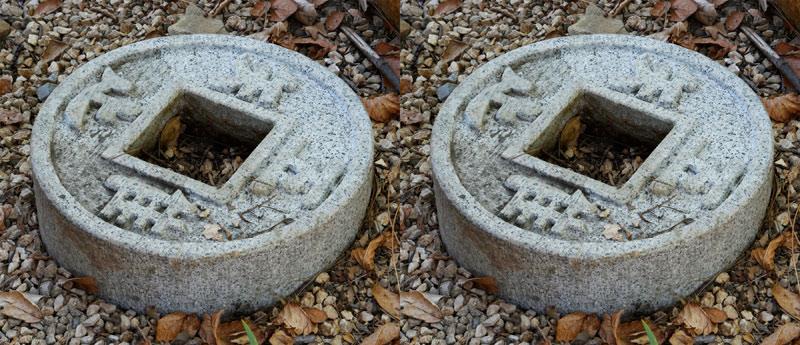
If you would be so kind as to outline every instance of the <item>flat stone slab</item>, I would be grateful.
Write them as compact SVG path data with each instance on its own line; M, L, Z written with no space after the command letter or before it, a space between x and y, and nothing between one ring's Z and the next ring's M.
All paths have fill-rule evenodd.
M216 35L187 35L154 39L116 49L80 67L52 92L37 117L33 132L31 155L41 235L50 255L72 272L97 278L101 296L125 307L140 310L152 305L163 311L211 312L217 310L249 310L276 302L296 290L306 281L333 264L354 239L362 220L371 191L373 144L370 121L358 97L340 79L315 62L299 54L277 46L245 38ZM223 184L208 184L165 166L149 162L147 153L160 145L161 133L169 121L178 115L197 124L202 138L234 138L253 147L246 159L229 163L235 171Z
M740 79L710 59L680 47L645 38L614 35L593 35L559 38L516 49L478 68L450 95L436 119L432 141L432 158L440 232L450 255L475 274L495 277L502 296L523 306L541 310L554 305L560 312L581 311L606 313L622 309L646 311L664 307L695 291L719 272L729 267L754 239L764 215L771 189L773 147L770 121L757 96ZM653 150L624 185L613 186L543 159L541 153L558 144L560 133L572 117L589 112L594 122L605 124L604 137L615 139L622 135L653 144Z

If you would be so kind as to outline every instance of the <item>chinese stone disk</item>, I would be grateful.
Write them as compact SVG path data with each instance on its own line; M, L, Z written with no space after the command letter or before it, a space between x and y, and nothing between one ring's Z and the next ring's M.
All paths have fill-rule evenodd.
M371 191L373 145L370 121L359 99L344 82L317 63L297 53L252 39L212 35L188 35L148 40L114 50L79 67L50 95L37 117L33 131L32 162L41 235L50 255L76 275L95 277L102 297L126 307L141 310L154 305L161 311L212 312L220 309L245 311L277 302L333 263L356 237ZM190 157L179 144L165 142L165 133L178 133L177 143L194 141L222 146L221 151L237 157L223 160L217 151L201 151L202 173L194 176L181 166L170 165L171 156ZM249 148L235 153L230 142ZM172 127L172 119L179 117L178 127Z
M773 149L770 120L757 96L742 80L706 57L680 47L644 38L609 35L590 35L550 40L517 49L478 68L452 93L437 116L432 139L432 160L440 231L450 256L477 275L495 277L501 296L526 307L542 310L553 305L560 312L580 311L609 313L620 309L648 311L668 305L700 288L704 282L732 265L753 240L762 221L770 195ZM633 140L652 149L617 167L624 172L636 171L623 183L613 183L563 162L572 161L562 134L576 116L582 123L600 128L596 133L580 132L579 142ZM619 158L606 155L600 160L612 162ZM604 171L600 176L618 176L615 171Z

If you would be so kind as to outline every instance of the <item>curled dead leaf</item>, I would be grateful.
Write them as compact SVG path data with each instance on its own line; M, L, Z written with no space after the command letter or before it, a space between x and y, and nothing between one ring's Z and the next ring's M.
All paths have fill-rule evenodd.
M72 282L76 286L81 289L91 294L98 294L99 290L96 279L92 277L88 276L79 277L68 279L64 282Z
M275 320L276 323L283 324L291 333L299 335L305 335L313 333L315 331L316 327L309 317L300 305L291 302L286 304L278 315Z
M450 13L461 7L461 0L445 0L440 2L434 11L434 15L442 15Z
M562 129L559 138L559 149L565 157L570 158L574 155L574 150L576 149L581 131L582 125L580 116L574 116L568 120Z
M772 293L774 298L779 305L783 309L790 314L796 317L800 317L800 295L792 292L787 289L782 287L780 284L777 283L772 286Z
M358 248L354 249L351 253L351 257L357 261L364 269L370 271L374 270L374 259L377 249L381 247L386 239L386 236L383 234L378 235L370 241L366 248Z
M780 326L769 336L763 339L761 345L783 345L788 344L800 336L800 325L791 321L790 323L784 324Z
M179 312L173 312L162 317L157 321L156 330L156 342L169 342L173 340L182 333L186 333L190 338L195 336L199 329L200 325L200 320L196 315Z
M670 10L671 4L669 1L662 0L657 2L654 6L651 11L651 16L656 17L661 17L663 16Z
M725 21L725 29L729 31L733 31L739 28L745 17L745 13L741 11L736 11L729 14Z
M693 38L693 44L696 45L708 46L708 56L713 59L720 59L726 56L730 52L736 49L736 45L726 38L722 36L718 36L716 39L708 37L700 38Z
M699 8L697 4L694 0L672 0L670 8L670 21L680 22L684 21L697 12Z
M303 307L303 312L307 315L309 319L312 323L317 324L324 322L327 318L327 316L324 311L321 310L317 308L309 307Z
M56 40L50 40L42 54L42 60L46 63L48 63L56 58L69 48L69 45L63 42Z
M12 290L5 292L0 292L0 314L29 323L36 323L42 320L43 315L36 302L40 297L22 293L18 291Z
M715 324L724 321L725 315L723 311L720 321L720 315L714 309L716 308L702 308L699 304L692 302L686 304L676 319L676 323L681 323L687 327L692 333L699 335L707 335L715 332L717 328Z
M270 8L270 20L273 21L280 22L285 21L289 17L293 15L298 9L298 5L292 0L272 0Z
M448 44L444 51L442 55L442 60L446 63L448 63L456 58L469 48L469 45L461 41L457 40L451 40Z
M294 338L285 333L284 330L277 330L269 339L270 345L293 345L294 343Z
M168 120L162 129L159 138L159 150L166 158L170 158L174 155L174 151L177 146L179 137L181 133L181 116L174 116Z
M683 330L680 329L675 332L672 335L669 339L670 345L694 345L694 337L690 336Z
M205 314L200 325L199 334L200 338L206 343L210 345L223 345L225 340L221 335L219 330L222 316L224 311L220 310L211 315Z
M251 10L250 15L253 17L262 17L269 10L271 3L267 1L260 0L256 2Z
M382 287L377 281L372 288L372 292L373 296L381 308L382 308L391 315L396 317L400 317L400 300L399 295L387 289Z
M392 93L368 98L362 98L362 102L372 120L381 123L386 122L399 116L400 109L399 102L399 98L397 94Z
M61 0L44 0L39 2L39 3L34 11L34 15L44 15L52 12L58 9L61 5Z
M422 293L413 290L408 292L400 292L400 312L404 315L429 323L435 323L440 322L443 316L440 309L432 302L425 297Z
M596 315L579 312L575 312L562 317L557 321L556 330L556 342L570 342L578 337L579 334L586 333L589 338L593 338L600 328L600 320Z
M492 294L496 294L499 290L498 288L496 279L490 276L484 276L482 277L477 277L466 280L466 282L471 282L475 285L488 293Z
M800 115L800 95L793 93L780 96L768 98L762 98L762 101L771 119L776 122L786 122Z
M380 326L369 336L363 339L360 345L383 345L388 344L394 340L399 338L400 334L400 327L394 323L387 323Z
M783 234L782 234L771 240L766 248L756 248L751 251L751 257L757 261L764 269L768 271L772 271L775 269L774 258L777 250L784 242L784 238Z
M334 11L328 15L325 21L325 29L329 31L334 31L340 26L342 22L345 17L345 13L340 11Z
M620 329L621 318L624 311L620 310L611 315L605 315L601 323L599 332L602 339L608 344L613 345L619 345L626 344L626 340L622 336Z

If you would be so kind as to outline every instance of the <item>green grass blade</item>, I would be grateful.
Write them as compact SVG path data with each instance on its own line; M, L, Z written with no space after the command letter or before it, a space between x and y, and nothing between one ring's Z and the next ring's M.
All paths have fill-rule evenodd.
M259 345L253 332L248 325L244 320L241 320L243 326L248 338L249 345Z
M648 338L649 345L659 345L653 332L646 322L643 320L641 320L643 326Z

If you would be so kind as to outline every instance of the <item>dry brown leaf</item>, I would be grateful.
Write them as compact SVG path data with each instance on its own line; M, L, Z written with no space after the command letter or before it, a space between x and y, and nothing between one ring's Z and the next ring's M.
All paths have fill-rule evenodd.
M669 1L662 0L657 2L654 6L651 11L651 16L656 17L661 17L663 16L670 10L671 4Z
M303 311L308 317L311 322L316 324L324 322L327 318L327 316L325 312L317 308L309 307L302 307Z
M386 238L383 233L370 241L366 248L356 248L351 252L351 256L366 270L370 271L374 270L374 257L378 248L383 244Z
M294 18L300 22L305 25L313 25L317 21L318 15L314 4L306 0L293 0L296 4L298 8L294 14Z
M363 339L360 345L383 345L388 344L394 340L399 338L400 334L400 330L399 326L393 323L387 323L380 326L369 336Z
M697 4L694 0L672 0L670 8L670 20L673 21L680 22L684 21L698 11L699 8Z
M377 281L372 288L372 292L373 296L381 308L382 308L386 311L391 315L396 317L400 317L400 302L399 295L387 289L382 287Z
M267 1L260 0L256 2L251 10L250 15L253 17L262 17L269 10L271 3Z
M273 333L269 340L270 345L293 345L294 343L294 339L293 337L288 335L282 330L278 330L274 333Z
M761 345L784 345L789 343L800 336L800 326L796 323L792 322L790 323L784 324L778 327L773 334L763 339Z
M683 330L679 330L675 331L669 339L670 345L694 345L694 337L690 336Z
M197 316L193 314L189 314L181 312L173 312L162 317L157 321L156 332L156 342L169 342L175 339L180 333L186 333L190 338L195 336L199 328L200 322Z
M328 15L325 21L325 29L329 31L333 31L337 29L340 25L345 17L345 12L339 11L334 11Z
M205 314L200 325L199 334L200 338L206 343L210 345L227 345L226 340L221 335L219 331L221 319L224 311L220 310L211 315Z
M776 122L786 122L800 115L800 95L793 93L780 96L768 98L762 98L762 101L771 119Z
M174 156L177 146L182 127L181 122L181 116L174 116L168 120L162 129L159 138L159 145L158 147L163 156L167 158L171 158Z
M461 0L444 0L439 3L434 12L434 15L443 15L454 11L461 6Z
M800 295L794 293L782 287L780 284L777 283L772 286L772 292L773 296L778 304L787 312L792 315L796 317L800 317Z
M446 63L448 63L456 58L469 48L469 45L463 42L456 40L451 40L445 49L442 55L442 60Z
M42 60L46 63L48 63L56 58L69 48L69 45L63 42L56 40L50 40L50 41L42 54Z
M478 277L472 278L467 280L467 282L471 282L478 287L487 292L491 294L495 294L499 291L496 279L490 276L484 276L482 277Z
M559 138L559 149L566 158L571 158L577 146L582 127L581 118L580 116L574 116L568 120L562 129Z
M698 6L698 11L694 13L694 17L704 25L712 25L717 22L718 14L716 10L715 5L707 0L693 0Z
M266 338L266 333L261 329L248 320L236 320L221 324L220 324L217 331L220 339L216 345L229 344L244 345L248 345L249 341L242 322L246 322L256 338L256 343L261 344Z
M736 49L736 45L726 38L722 36L720 36L715 39L709 37L699 38L694 38L693 43L696 45L705 45L709 46L708 56L713 59L720 59L726 56L730 52Z
M776 3L788 19L793 23L795 27L800 27L800 3L796 0L777 0Z
M316 328L311 320L300 305L292 302L286 304L279 314L276 318L276 322L284 324L291 333L298 335L304 335L311 334Z
M588 334L589 338L593 338L599 329L600 321L596 315L579 312L575 312L562 317L557 321L556 332L556 342L570 342L576 338L583 332Z
M441 321L443 315L438 307L424 296L422 293L413 290L408 292L400 292L400 312L404 315L430 323L435 323Z
M9 93L13 91L13 80L11 76L6 75L1 77L0 78L0 95L3 95Z
M44 15L52 12L61 7L61 0L41 0L38 5L34 11L34 15Z
M645 345L649 344L648 336L644 329L642 322L646 322L652 331L658 344L662 344L666 337L665 332L651 322L646 320L636 320L619 325L619 333L623 344L636 344Z
M324 57L332 50L336 49L336 45L331 42L327 39L323 37L319 37L315 39L308 37L304 37L300 38L293 38L293 45L305 45L309 46L307 56L313 59L319 59Z
M611 315L604 315L599 331L600 336L607 344L614 345L623 345L627 344L627 340L622 335L620 331L620 322L624 311L620 310Z
M19 123L23 121L23 117L22 113L18 110L14 108L8 109L0 109L0 125L8 125L15 124Z
M782 233L769 242L768 246L765 248L757 248L752 251L751 255L764 269L768 271L772 271L775 269L774 258L777 250L784 242L784 237Z
M691 302L686 304L676 319L676 322L680 324L684 324L689 330L698 335L707 335L713 333L716 328L711 319L701 306L693 302Z
M367 98L362 98L362 102L368 113L370 118L374 121L382 123L386 122L399 116L399 97L393 93Z
M733 31L739 28L745 17L745 13L741 11L736 11L729 14L725 21L725 29L729 31Z
M273 21L280 22L285 21L289 17L293 15L298 9L298 5L292 0L272 0L270 8L270 20Z
M29 298L29 295L26 295L18 291L13 290L5 292L0 292L0 314L29 323L36 323L42 320L43 316L42 312L35 303L35 301Z
M97 294L99 290L96 279L92 277L88 276L79 277L68 279L64 282L72 282L76 286L81 289L91 294Z

